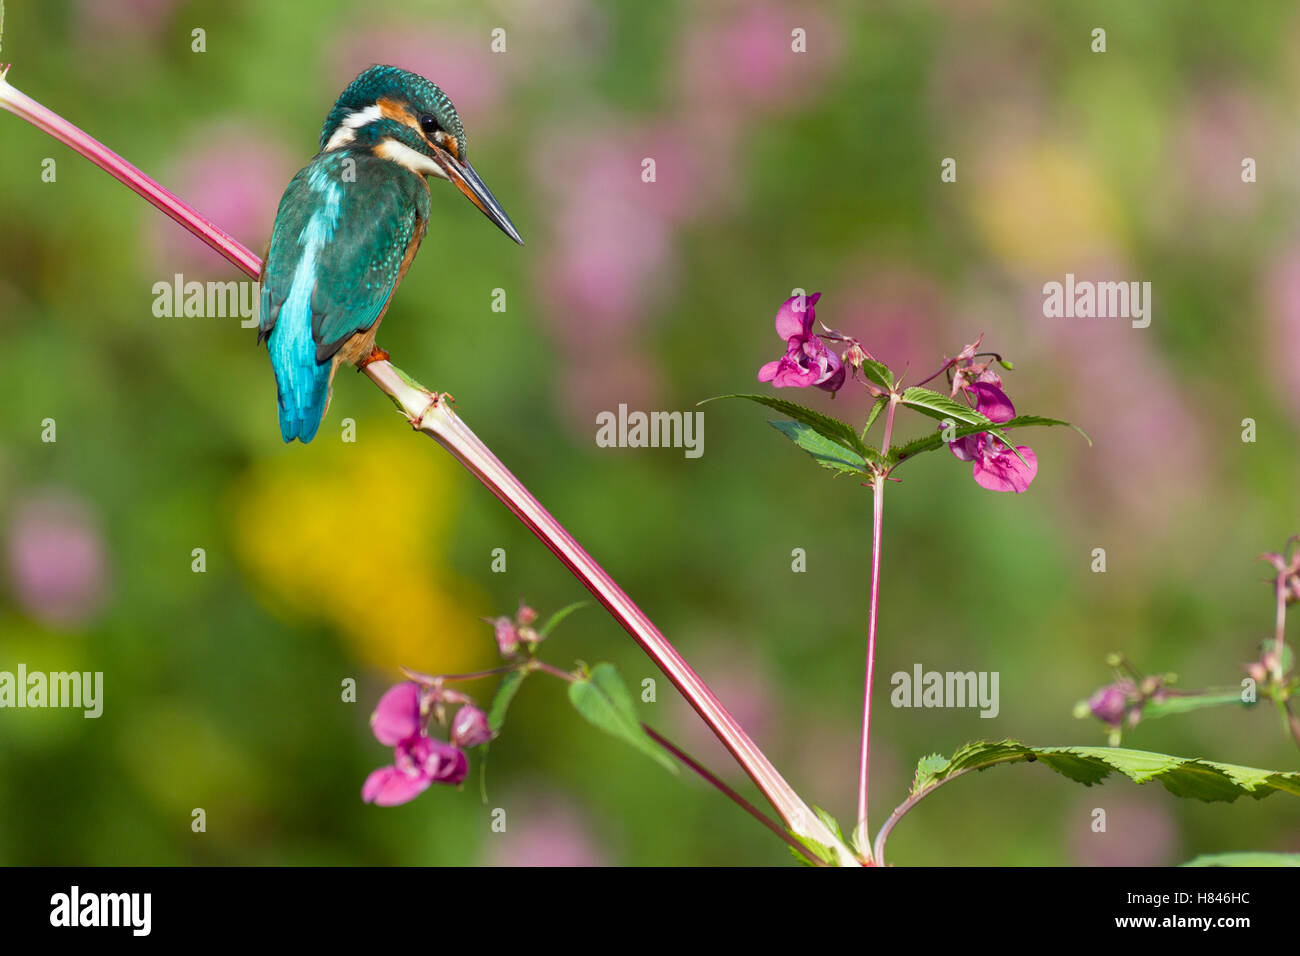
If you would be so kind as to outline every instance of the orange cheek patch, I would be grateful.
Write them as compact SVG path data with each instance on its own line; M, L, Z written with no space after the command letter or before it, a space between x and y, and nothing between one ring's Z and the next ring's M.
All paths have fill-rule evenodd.
M460 144L458 138L448 133L444 139L445 148L457 159L460 159Z
M419 132L420 126L417 118L412 114L404 103L388 98L381 98L376 102L382 116L410 127Z

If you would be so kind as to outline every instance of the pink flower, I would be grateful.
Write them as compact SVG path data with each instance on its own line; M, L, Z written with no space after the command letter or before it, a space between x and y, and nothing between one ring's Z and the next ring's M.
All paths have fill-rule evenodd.
M251 132L245 124L223 121L207 125L187 141L171 161L167 182L199 210L252 249L261 249L271 229L283 185L295 170L294 156L286 152L272 137ZM227 266L202 241L180 229L166 217L151 216L146 227L154 270L169 281L174 273L198 276L224 276Z
M468 759L458 746L427 736L421 710L421 688L413 682L404 682L389 689L381 698L371 718L372 729L379 742L394 747L394 764L374 770L367 778L362 787L362 800L381 806L394 806L409 802L435 782L459 784L468 772Z
M786 356L760 367L757 377L760 382L770 382L777 388L814 386L833 393L843 386L846 374L842 359L811 330L815 319L815 305L820 297L820 292L807 297L794 296L784 302L776 314L775 325L778 334L787 344Z
M32 617L51 627L76 629L87 624L103 605L107 589L107 557L104 543L96 522L85 503L79 498L64 494L48 492L19 503L15 511L6 544L8 574L15 601Z
M949 442L949 448L958 459L973 462L973 476L976 483L987 490L1023 493L1038 473L1035 453L1026 446L1017 446L1019 458L1007 445L985 432ZM1014 406L1000 387L987 382L978 382L966 389L966 394L975 398L977 410L996 423L1005 423L1015 417Z

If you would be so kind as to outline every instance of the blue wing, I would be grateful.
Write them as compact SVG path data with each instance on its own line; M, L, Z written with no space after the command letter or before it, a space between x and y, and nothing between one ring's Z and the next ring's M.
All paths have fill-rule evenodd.
M393 163L368 153L335 151L321 154L292 179L282 199L263 270L259 340L266 339L277 384L281 432L284 440L309 442L317 432L329 398L333 356L352 335L370 328L379 320L427 223L429 196L424 180Z

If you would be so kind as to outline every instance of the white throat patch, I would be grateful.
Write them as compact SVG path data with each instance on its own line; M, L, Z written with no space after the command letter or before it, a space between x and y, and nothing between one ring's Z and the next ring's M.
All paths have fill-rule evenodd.
M354 112L345 117L340 125L332 135L325 147L325 151L330 151L355 140L355 130L382 118L382 114L378 105L372 105L362 110Z
M384 138L376 149L376 153L383 158L398 163L418 175L425 176L434 176L448 180L447 174L432 159L421 153L392 138Z

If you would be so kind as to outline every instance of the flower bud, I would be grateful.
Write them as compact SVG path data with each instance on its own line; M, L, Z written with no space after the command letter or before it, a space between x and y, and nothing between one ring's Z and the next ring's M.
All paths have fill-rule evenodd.
M1127 705L1127 695L1124 689L1118 684L1109 684L1099 689L1089 698L1088 707L1094 717L1112 726L1118 726L1122 723Z
M537 619L538 615L535 609L527 605L521 605L516 616L516 621L519 626L531 626Z
M457 747L468 749L487 742L492 738L493 734L486 715L482 710L470 703L460 707L452 721L451 740Z
M509 617L501 616L492 621L499 650L502 655L507 657L512 655L517 651L519 643L519 634L514 623Z

